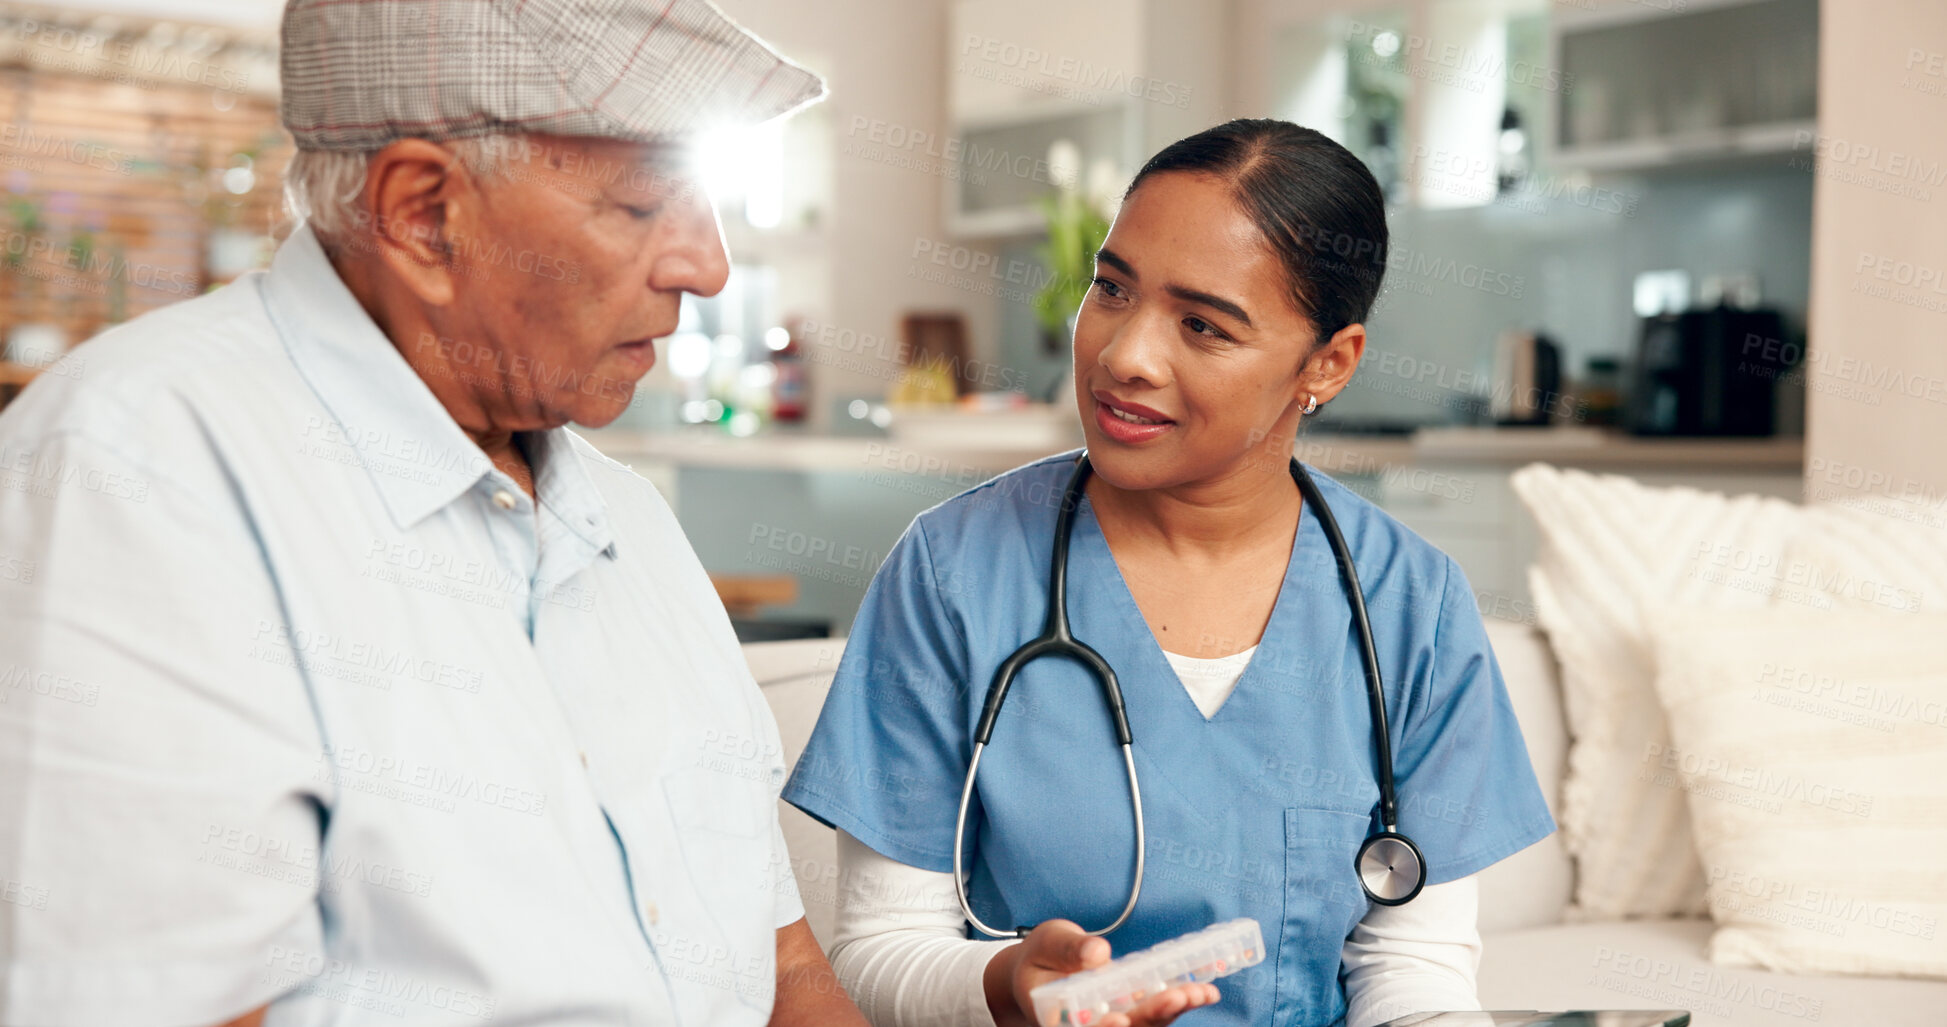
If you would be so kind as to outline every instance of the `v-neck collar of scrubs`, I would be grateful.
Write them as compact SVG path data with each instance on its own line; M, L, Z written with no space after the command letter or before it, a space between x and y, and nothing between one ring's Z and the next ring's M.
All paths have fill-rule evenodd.
M1165 723L1179 725L1179 733L1248 714L1232 712L1234 707L1254 705L1261 680L1290 663L1284 658L1286 640L1303 636L1304 629L1342 631L1349 622L1349 607L1337 613L1318 602L1301 602L1302 594L1316 591L1297 585L1316 572L1316 555L1323 554L1325 566L1334 576L1329 583L1336 587L1337 564L1315 514L1304 503L1277 596L1256 650L1223 704L1206 718L1180 680L1143 615L1105 537L1090 498L1084 493L1076 517L1071 553L1082 565L1070 574L1070 581L1104 582L1107 603L1123 631L1146 642L1117 654L1120 661L1140 661L1140 675L1119 671L1119 679L1148 681L1155 678L1177 684L1170 699L1144 705ZM1132 731L1142 738L1143 731L1132 726ZM1078 626L1077 637L1086 638Z
M1084 497L1071 546L1071 582L1100 582L1099 592L1070 606L1076 636L1086 643L1092 638L1141 639L1141 643L1119 645L1113 659L1122 688L1133 741L1132 748L1145 789L1168 787L1189 817L1216 831L1225 809L1200 800L1208 785L1197 780L1211 761L1229 762L1211 750L1268 728L1288 738L1293 753L1310 752L1311 729L1291 719L1293 706L1281 694L1266 694L1278 683L1309 693L1351 687L1340 674L1346 666L1338 657L1350 648L1350 614L1339 583L1336 562L1318 520L1308 508L1301 516L1280 589L1257 651L1223 706L1207 719L1181 685L1139 609L1108 546L1090 502ZM1306 640L1347 640L1328 656L1305 648ZM1331 703L1301 702L1296 706L1308 718ZM1238 763L1232 771L1242 774L1250 769ZM1102 617L1114 618L1113 626L1098 623Z

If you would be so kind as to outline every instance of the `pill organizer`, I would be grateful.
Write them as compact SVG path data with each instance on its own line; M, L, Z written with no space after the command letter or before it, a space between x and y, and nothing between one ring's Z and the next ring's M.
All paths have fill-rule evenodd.
M1030 992L1037 1023L1051 1027L1088 1027L1110 1014L1129 1011L1146 998L1169 987L1220 978L1263 962L1263 947L1260 926L1254 919L1241 918L1212 926L1115 959L1104 965L1039 986Z

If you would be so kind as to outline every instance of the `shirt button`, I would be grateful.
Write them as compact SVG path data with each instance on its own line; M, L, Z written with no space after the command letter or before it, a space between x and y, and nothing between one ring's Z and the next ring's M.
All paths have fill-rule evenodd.
M507 489L496 490L492 497L494 504L504 510L513 510L517 504L516 498Z

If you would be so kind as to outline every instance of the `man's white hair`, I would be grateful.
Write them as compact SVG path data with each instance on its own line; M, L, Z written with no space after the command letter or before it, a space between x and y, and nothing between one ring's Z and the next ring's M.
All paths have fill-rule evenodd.
M341 241L355 229L370 224L370 217L362 210L362 194L366 186L370 161L377 151L325 151L300 148L293 157L284 176L285 206L293 220L306 222L320 239ZM527 140L511 135L492 135L449 141L443 144L477 177L488 180L500 178L506 170L510 158L526 153Z

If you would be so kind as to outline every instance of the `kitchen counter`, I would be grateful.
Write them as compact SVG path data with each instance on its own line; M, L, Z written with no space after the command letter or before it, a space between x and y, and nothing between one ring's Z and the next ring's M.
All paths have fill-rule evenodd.
M780 431L740 439L705 427L663 432L600 430L586 433L592 444L654 482L670 502L700 559L715 574L792 578L799 599L769 613L828 621L843 634L880 562L916 514L1007 470L1071 447L1058 435L1041 437L955 424L899 437L839 436ZM1803 491L1801 439L1654 439L1584 428L1542 429L1440 428L1405 434L1309 432L1298 439L1297 456L1368 498L1460 562L1484 610L1496 616L1532 619L1526 579L1538 539L1510 484L1512 472L1533 461L1629 475L1647 483L1797 499Z
M1735 469L1747 471L1796 471L1802 467L1804 447L1801 437L1745 438L1667 438L1636 436L1604 429L1580 428L1529 429L1515 428L1445 428L1421 430L1412 436L1415 459L1422 462L1482 463L1519 465L1536 462L1585 467L1663 469Z
M1745 472L1796 472L1803 464L1802 438L1646 438L1598 429L1574 428L1542 429L1434 428L1403 436L1320 432L1299 437L1297 456L1329 473L1370 473L1389 466L1437 464L1496 465L1510 468L1534 462L1607 470L1733 470ZM976 437L961 441L938 437L921 444L890 437L840 436L779 432L738 439L711 429L670 432L599 430L584 433L591 443L617 460L684 467L761 470L900 472L934 476L990 476L1058 451L1063 447L982 444Z
M584 437L604 453L625 463L645 461L689 468L802 471L891 471L935 475L965 471L990 476L1061 450L1042 447L998 446L937 442L920 447L890 437L844 436L774 432L739 439L713 429L672 431L584 430Z

